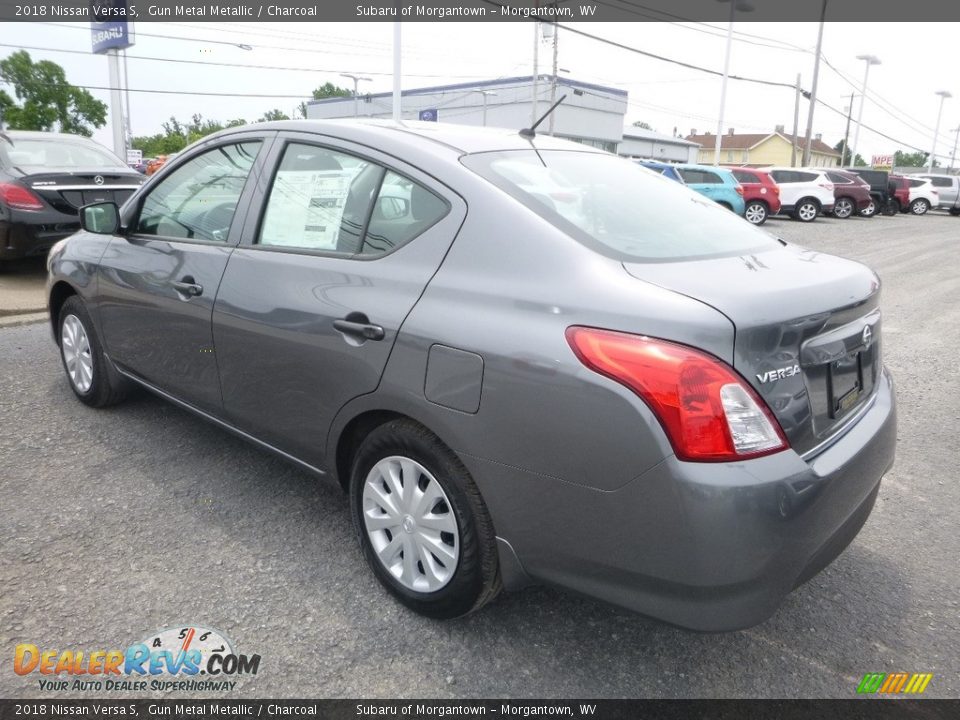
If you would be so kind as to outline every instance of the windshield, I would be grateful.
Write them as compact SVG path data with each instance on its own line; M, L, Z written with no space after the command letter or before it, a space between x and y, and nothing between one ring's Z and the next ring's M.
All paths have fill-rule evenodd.
M32 138L28 139L14 138L13 143L0 142L0 153L3 157L4 165L22 168L40 169L91 168L126 168L116 156L92 142L65 141L54 139Z
M562 230L601 253L625 261L669 261L740 255L781 246L777 240L716 203L676 182L643 168L631 161L611 155L570 151L535 151L527 150L467 155L461 160L467 167L526 204L533 210Z

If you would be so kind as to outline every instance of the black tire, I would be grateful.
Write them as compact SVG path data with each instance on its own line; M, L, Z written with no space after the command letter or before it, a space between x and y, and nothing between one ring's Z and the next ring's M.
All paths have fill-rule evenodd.
M365 438L353 459L350 482L350 497L354 526L364 555L375 576L399 601L417 613L436 619L455 618L476 611L495 598L501 589L494 527L486 507L468 471L456 455L434 435L421 425L410 420L400 419L381 425ZM453 575L440 589L432 592L420 592L406 586L391 574L380 560L371 542L364 520L363 493L368 475L381 460L396 456L409 458L427 470L444 491L457 524L459 556Z
M753 200L748 202L745 208L744 215L745 219L750 223L758 226L764 224L769 214L768 207L764 202L757 200Z
M918 198L910 203L909 210L911 214L918 216L925 215L930 209L931 205L925 198Z
M890 217L898 215L900 212L900 204L898 200L894 199L890 199L886 205L883 209L883 214Z
M878 211L878 207L876 199L871 198L870 204L860 212L860 216L867 218L871 218L876 215Z
M61 359L71 388L80 401L89 406L99 408L115 404L123 400L129 393L130 383L116 371L104 356L102 346L84 302L79 296L74 295L65 301L56 320L57 334L56 338L59 346ZM89 387L81 389L71 375L64 349L64 325L68 318L75 318L81 325L86 336L92 370Z
M794 208L793 215L794 219L806 223L813 222L819 214L820 210L820 206L818 202L811 198L804 198L797 203Z
M948 212L953 216L960 216L960 208L951 208Z

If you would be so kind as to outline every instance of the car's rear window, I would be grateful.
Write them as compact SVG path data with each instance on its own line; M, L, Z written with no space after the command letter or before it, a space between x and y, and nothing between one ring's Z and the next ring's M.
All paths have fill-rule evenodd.
M93 168L127 168L122 162L105 148L100 147L91 141L65 141L57 139L16 138L12 143L0 142L0 152L6 166L35 169Z
M537 151L527 150L466 155L462 161L466 166L525 204L560 229L601 253L628 262L690 260L758 252L780 245L777 240L711 200L675 182L670 182L631 161L606 154L571 151Z

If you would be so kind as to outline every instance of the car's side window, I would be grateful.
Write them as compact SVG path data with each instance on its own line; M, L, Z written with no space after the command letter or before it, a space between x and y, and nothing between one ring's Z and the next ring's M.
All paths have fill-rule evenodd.
M797 180L799 182L812 182L817 181L818 175L814 173L796 172Z
M408 242L445 215L448 209L447 204L427 189L412 181L369 161L326 148L292 142L286 148L272 185L257 243L264 246L343 253L352 255L375 256L387 253Z
M794 171L783 171L777 170L770 173L772 178L778 183L786 183L795 182L796 180Z
M141 208L134 234L216 243L226 243L240 196L261 146L259 139L216 147L193 158L164 178L146 197Z
M359 255L380 255L391 251L407 243L444 217L449 209L447 203L432 192L419 184L389 170L384 177L375 203L366 234L358 250Z
M700 171L692 169L681 168L677 170L686 183L691 184L697 184L703 182L702 178L702 174Z
M929 177L930 180L934 186L939 187L952 187L952 181L950 178L936 177Z
M844 176L834 173L826 173L829 179L836 184L852 184L852 180L851 180Z
M739 182L744 183L760 183L759 178L754 174L742 171L734 171L733 173L735 177Z

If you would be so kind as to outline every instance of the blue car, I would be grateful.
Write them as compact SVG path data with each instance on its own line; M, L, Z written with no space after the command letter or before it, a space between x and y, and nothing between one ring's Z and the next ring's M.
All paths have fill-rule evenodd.
M654 161L643 160L638 162L644 167L659 172L669 178L685 184L697 192L740 215L744 215L745 207L742 188L730 170L724 168L691 164L679 164L675 165Z

